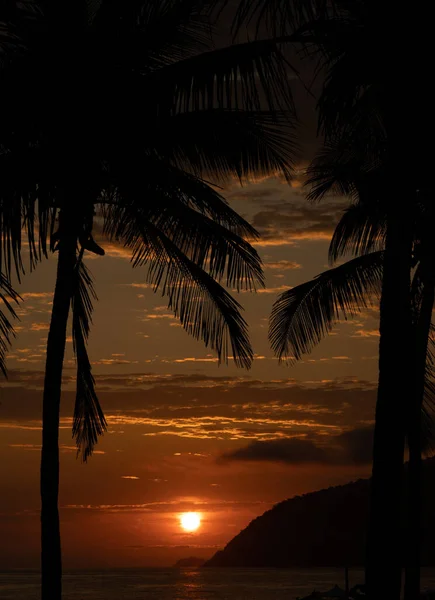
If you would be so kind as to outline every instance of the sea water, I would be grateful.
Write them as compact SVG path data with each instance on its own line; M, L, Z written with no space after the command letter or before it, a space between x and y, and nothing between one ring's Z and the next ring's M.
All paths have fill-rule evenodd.
M315 589L324 591L337 584L344 588L344 570L318 569L201 569L194 568L166 569L144 568L136 569L79 570L65 572L63 580L64 600L259 600L295 600L297 596L306 596ZM39 600L39 575L37 571L14 570L16 571L0 571L0 600ZM435 571L425 569L423 573L423 587L435 587ZM363 582L363 570L350 570L350 585Z

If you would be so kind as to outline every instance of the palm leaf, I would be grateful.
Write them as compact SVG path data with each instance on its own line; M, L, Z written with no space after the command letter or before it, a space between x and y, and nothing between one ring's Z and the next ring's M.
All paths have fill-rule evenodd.
M0 244L0 269L9 279L13 270L19 281L25 270L22 254L23 236L28 245L30 269L33 269L43 256L47 256L47 239L52 232L56 220L55 189L55 182L51 182L47 176L47 164L41 151L22 140L22 144L17 144L12 151L6 147L0 148L0 169L2 173L2 185L0 191L0 229L2 233Z
M186 207L199 212L233 233L244 238L257 239L259 234L250 224L231 208L223 196L208 182L197 176L177 168L167 161L153 157L148 157L135 163L131 161L126 164L118 163L117 169L112 171L112 183L114 187L105 191L101 208L105 222L106 232L110 236L114 236L122 217L122 204L135 205L142 208L146 206L150 213L158 216L158 206L157 202L145 204L145 199L157 196L167 207L179 203L180 207ZM148 174L145 181L142 175L144 170Z
M300 26L313 18L322 11L326 4L325 0L317 0L313 2L307 2L303 0L238 0L237 7L233 23L233 30L235 35L245 26L255 25L257 30L257 35L260 28L265 28L274 35L282 35L293 32ZM228 0L217 0L216 3L221 10L229 3Z
M13 327L11 322L4 310L0 310L0 369L5 377L7 376L5 363L6 359L6 353L11 344L14 333ZM0 272L0 300L9 314L12 318L18 318L11 303L11 301L18 304L20 297L13 289L8 279Z
M433 324L430 324L429 334L427 343L424 387L422 409L422 431L421 438L422 450L427 456L435 451L435 328ZM421 261L417 266L413 277L411 293L413 325L416 329L418 327L421 308L424 303L424 295L429 292L433 296L433 291L426 287L434 284L427 281L424 275L425 269Z
M327 141L310 164L307 170L307 178L305 186L309 188L308 199L311 201L318 201L328 194L342 196L349 196L355 200L357 199L356 182L360 180L366 170L363 159L361 161L361 154L353 143L349 143L341 138Z
M91 276L80 257L75 269L74 294L72 300L73 326L73 347L77 364L77 384L72 433L77 445L78 451L85 463L91 455L99 437L107 428L107 424L95 391L95 383L90 362L88 357L86 345L92 320L93 300L97 299L93 285Z
M383 252L375 252L349 261L342 265L321 274L312 280L283 293L274 304L270 322L269 337L273 351L281 360L294 358L298 360L302 355L310 352L332 328L341 316L345 319L359 312L369 304L372 295L379 295L383 261Z
M351 197L353 204L347 208L334 231L329 250L329 258L332 263L345 254L350 253L354 256L382 249L385 243L386 227L385 198L388 193L388 182L384 169L381 168L378 156L365 151L356 139L360 136L353 135L348 138L328 140L307 169L308 178L305 185L310 188L308 199L312 201L318 201L328 194Z
M103 209L104 231L110 239L121 240L129 247L135 248L135 262L140 263L148 259L149 247L143 240L147 240L146 231L149 226L165 235L181 253L219 281L225 278L228 286L246 289L255 289L257 285L263 286L264 282L259 255L243 236L256 239L257 233L251 226L229 208L224 200L208 185L194 177L173 169L167 171L166 180L160 176L161 165L156 162L155 169L149 171L149 177L144 181L139 166L119 173L118 185L113 194L113 202Z
M305 186L309 188L308 199L312 201L318 201L328 194L351 197L355 201L363 195L367 202L373 203L372 197L374 193L377 202L380 191L385 185L385 178L379 154L379 144L375 152L371 152L362 132L352 123L347 134L326 140L322 148L311 162L307 170L307 178Z
M150 99L159 109L159 114L167 112L171 114L215 108L255 110L261 110L266 105L269 110L295 110L290 86L289 67L275 40L267 39L247 43L238 44L200 54L171 64L150 74L143 83L147 88Z
M291 118L290 113L277 112L273 114L266 111L253 111L209 109L182 113L158 122L155 131L151 129L148 133L157 151L173 160L178 167L188 169L198 176L204 176L223 182L234 175L243 181L254 175L261 176L279 172L290 181L292 174L292 166L299 151L295 139L295 120Z
M210 2L195 0L151 0L126 3L122 0L100 0L98 9L94 11L92 22L93 32L102 48L102 52L116 54L118 62L147 72L208 49L211 44Z
M154 192L154 201L159 208L154 211L144 209L138 202L127 207L121 204L115 205L105 212L105 231L111 239L124 240L127 246L135 248L134 265L148 261L149 247L141 242L140 227L144 231L149 227L156 229L168 238L178 249L183 254L211 276L219 281L225 278L227 286L234 286L238 289L255 290L257 286L264 287L264 279L261 267L261 261L255 249L245 240L206 216L188 207L169 201L167 197Z
M9 61L16 59L26 50L27 46L28 33L32 26L35 19L40 13L40 7L37 1L33 0L21 0L18 2L14 0L10 0L2 3L0 7L0 48L2 55L2 67Z
M228 360L231 354L237 366L250 367L253 355L249 341L246 323L240 313L241 307L221 285L209 274L180 250L172 238L176 238L176 232L167 234L146 218L139 226L140 218L133 217L130 221L130 225L122 232L125 245L133 250L133 266L148 266L147 281L153 284L155 291L160 290L162 295L168 297L168 308L172 310L186 331L196 339L202 339L206 346L216 351L219 362Z
M347 254L354 256L365 254L383 249L385 245L386 227L386 216L384 211L379 207L368 206L361 202L359 202L346 209L334 231L329 248L329 259L331 264L335 263L338 259Z

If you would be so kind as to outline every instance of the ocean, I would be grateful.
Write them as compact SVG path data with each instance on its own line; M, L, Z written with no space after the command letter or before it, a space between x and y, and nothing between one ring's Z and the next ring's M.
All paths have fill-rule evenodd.
M165 569L145 568L140 569L82 570L64 572L64 600L119 600L123 597L127 600L294 600L299 596L306 596L314 590L327 590L337 583L343 588L344 570L318 569L196 569L191 568L177 569ZM0 571L0 599L5 600L39 600L39 576L37 571ZM435 570L423 571L423 587L431 588L435 587ZM350 570L350 584L362 583L363 574L362 570Z

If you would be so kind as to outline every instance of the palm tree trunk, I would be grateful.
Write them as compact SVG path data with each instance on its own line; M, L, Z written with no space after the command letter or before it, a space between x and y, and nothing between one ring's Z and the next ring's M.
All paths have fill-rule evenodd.
M426 372L427 349L435 294L434 281L431 268L429 268L424 286L421 305L416 326L415 344L413 349L415 353L415 383L414 393L410 398L408 420L407 418L408 432L409 462L408 467L408 496L406 528L405 596L405 600L413 600L420 597L420 554L422 535L421 511L422 507L422 459L421 424Z
M369 521L367 547L366 582L370 600L399 600L401 588L401 536L400 527L403 478L405 403L409 382L405 375L409 367L406 363L407 355L398 349L410 348L411 334L410 283L412 238L405 214L397 206L397 214L392 211L388 222L380 312L379 378L374 439Z
M59 480L59 420L62 374L67 326L72 290L72 273L76 260L76 236L67 229L67 217L61 214L59 221L59 229L62 233L59 248L57 274L50 327L48 337L43 399L42 446L40 481L41 505L41 566L42 600L60 600L62 591L62 574L60 532L58 504Z

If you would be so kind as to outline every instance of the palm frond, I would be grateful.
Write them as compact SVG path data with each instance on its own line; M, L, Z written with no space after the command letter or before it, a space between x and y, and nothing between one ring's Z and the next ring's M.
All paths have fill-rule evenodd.
M116 52L119 62L147 72L206 50L210 48L212 27L210 17L213 2L196 0L151 0L126 3L122 0L101 0L92 20L93 28L99 42L102 46L102 51Z
M77 444L78 452L85 463L91 455L99 436L103 434L107 427L106 420L95 391L95 384L90 363L87 352L87 341L92 320L93 302L96 298L91 276L80 257L75 268L74 293L72 301L73 324L72 322L73 346L77 364L77 385L72 434Z
M5 62L10 61L20 56L26 50L28 33L35 19L41 11L37 1L33 0L22 0L19 2L13 0L2 2L0 9L0 50L2 55L0 63L4 66Z
M6 353L11 344L14 333L13 327L11 322L7 315L8 312L10 316L16 320L17 316L11 302L19 303L20 297L12 287L8 279L0 272L0 302L4 305L6 312L0 309L0 369L4 376L7 376L5 361L6 359Z
M355 256L381 250L385 247L386 225L386 216L381 206L377 207L369 206L363 202L359 202L350 206L345 211L334 231L329 248L329 260L332 265L340 258L347 254Z
M424 386L424 391L422 409L422 434L421 438L422 444L422 451L427 455L435 453L435 329L432 324L428 342L426 361L426 366Z
M0 231L2 231L0 243L0 267L8 279L10 279L13 269L19 281L24 269L21 253L22 243L22 227L23 223L22 219L21 198L14 193L2 193L0 199Z
M235 35L244 27L255 25L258 34L259 29L265 29L274 35L284 35L293 32L306 22L310 21L323 11L327 3L323 0L318 0L307 2L303 0L297 0L293 1L285 0L238 0L237 7L232 27ZM215 3L227 6L228 0L223 0Z
M203 53L171 64L150 74L145 80L150 100L158 109L160 114L185 112L216 108L254 110L260 110L266 107L270 110L290 110L294 113L294 103L290 85L289 66L276 42L270 38L247 43L235 44L231 46Z
M29 264L31 271L43 256L47 256L47 239L52 232L57 216L55 200L55 182L50 180L47 173L46 162L41 152L24 141L21 145L12 149L0 146L0 169L2 173L2 183L0 191L0 229L2 233L0 244L0 270L5 273L6 278L10 278L13 270L19 281L25 271L25 266L22 256L23 242L28 244Z
M169 239L177 247L179 251L200 268L208 272L210 276L221 282L224 277L227 286L233 286L240 290L255 290L257 286L264 287L264 279L259 256L255 249L242 238L208 217L180 203L177 205L174 199L154 191L153 198L157 210L144 209L137 201L127 208L123 204L114 205L104 212L104 231L111 239L122 240L129 246L135 245L134 265L144 263L148 258L149 248L142 244L139 232L151 227L155 228Z
M208 217L218 224L239 236L250 239L257 239L259 235L252 225L231 208L225 198L207 181L199 177L175 167L171 163L152 157L134 163L130 161L126 164L118 163L116 171L112 175L113 188L105 191L101 207L102 214L105 221L105 231L110 236L114 235L118 228L118 224L122 218L122 202L137 205L142 210L146 207L150 214L158 214L158 207L157 202L148 202L148 198L158 197L164 200L165 205L170 206L174 203L178 203L183 207L190 208ZM142 177L143 171L147 174L146 179Z
M370 304L372 295L379 296L383 261L383 252L376 252L353 259L321 274L312 280L295 287L283 293L274 304L270 322L269 339L273 350L280 360L294 358L298 360L302 355L310 352L332 328L339 319L354 315Z
M134 266L148 265L147 281L153 284L155 291L160 290L163 296L168 297L168 307L180 321L185 330L196 339L202 339L206 346L216 351L219 362L228 361L231 354L236 365L249 368L252 362L253 354L248 336L247 325L240 313L241 306L213 277L181 251L172 238L176 238L176 232L164 232L146 218L139 226L139 219L133 218L123 234L125 246L131 248L133 253L132 261Z
M175 161L178 167L188 169L199 177L205 176L217 181L225 181L233 175L245 181L252 176L260 176L278 172L290 180L292 176L292 167L298 154L298 148L295 138L296 119L291 117L290 113L277 112L273 114L267 111L251 111L211 109L181 113L157 123L156 130L149 133L158 152Z
M386 17L377 11L374 19L371 4L358 0L351 2L334 2L334 9L318 12L315 18L304 25L299 33L300 41L308 52L318 57L317 73L322 75L323 87L318 101L319 129L327 140L339 134L344 135L348 130L351 121L353 131L357 127L366 143L373 136L371 147L379 146L383 135L383 103L379 101L379 85L388 66L385 60L383 29L379 20Z
M155 161L154 168L149 170L149 176L143 179L141 165L128 165L125 171L116 173L117 187L112 196L113 201L103 208L104 231L111 239L120 240L130 247L135 247L135 260L140 263L148 255L149 247L142 242L148 226L155 228L168 238L182 254L219 281L225 278L226 285L247 290L265 285L259 255L246 239L255 239L258 234L248 223L230 209L224 200L209 185L193 176L174 169L161 172L164 166Z
M355 150L355 146L344 144L341 140L337 141L327 141L310 164L307 170L307 179L304 186L310 188L307 197L309 201L318 201L328 194L342 196L349 196L355 200L357 196L356 187L356 183L361 177L364 171L364 166L361 161L360 155Z
M363 134L352 125L347 134L327 140L310 164L307 170L307 178L305 186L309 188L308 199L312 201L318 201L328 194L351 197L355 201L369 189L372 195L375 190L378 194L384 180L384 176L378 152L370 152L363 138Z

